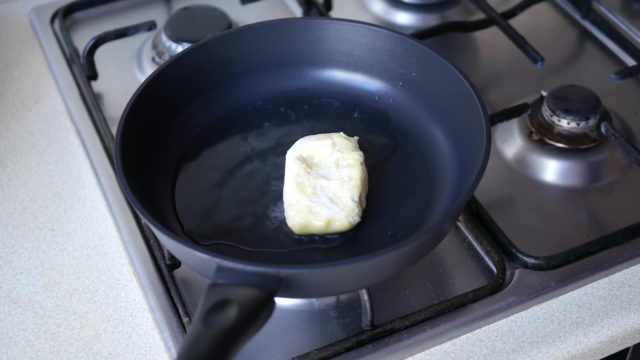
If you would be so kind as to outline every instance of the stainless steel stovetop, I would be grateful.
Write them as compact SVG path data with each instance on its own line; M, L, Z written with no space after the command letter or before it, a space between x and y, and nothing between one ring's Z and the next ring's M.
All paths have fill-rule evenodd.
M278 299L275 314L258 334L241 352L237 358L288 358L293 357L324 358L400 357L410 355L640 262L640 168L610 139L585 149L561 148L532 137L527 114L494 126L492 152L487 171L469 206L441 245L408 271L365 290L322 299ZM176 10L197 4L214 5L225 12L233 26L277 18L308 15L310 1L284 0L261 0L242 5L240 0L110 1L74 2L62 1L35 8L31 14L32 22L70 112L100 180L133 265L170 354L175 354L207 282L167 253L127 205L114 177L111 160L112 139L122 110L135 89L161 62L153 47L163 46L170 53L186 45L161 41L163 25ZM456 33L482 23L484 15L468 1L428 1L428 5L403 4L400 0L334 1L330 16L355 19L425 36L424 42L464 71L477 88L491 113L537 97L562 85L579 84L594 91L611 114L615 127L633 143L640 137L640 80L633 78L614 83L608 75L640 60L640 2L595 0L591 10L581 15L569 0L533 1L494 0L489 2L499 11L522 5L524 11L509 21L546 59L545 67L539 70L495 27ZM94 53L98 80L88 80L80 53L85 45L99 33L154 19L160 29L106 43Z

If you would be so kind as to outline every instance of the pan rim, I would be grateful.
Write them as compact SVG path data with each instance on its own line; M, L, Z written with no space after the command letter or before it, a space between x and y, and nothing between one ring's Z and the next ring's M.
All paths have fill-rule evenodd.
M379 31L398 37L402 41L410 41L419 46L446 65L451 68L453 74L457 75L473 97L484 131L483 142L483 155L476 172L475 178L469 182L463 193L457 197L457 202L451 205L449 212L443 215L443 219L450 219L454 222L472 196L486 170L491 148L491 128L485 104L481 100L477 90L464 73L456 66L445 59L426 45L413 37L394 30L373 24L349 19L303 17L278 19L248 24L211 37L190 47L164 63L143 81L130 98L120 118L115 136L114 159L114 165L117 179L123 192L130 203L146 223L174 242L200 254L209 257L218 264L225 267L264 273L284 273L302 270L315 270L345 267L357 263L372 261L389 255L420 241L417 237L421 237L434 231L435 224L392 245L369 253L344 259L327 261L308 264L278 264L274 263L248 260L241 258L225 256L210 250L204 246L176 234L165 227L162 223L151 216L138 200L128 183L122 164L122 153L121 142L123 130L126 126L128 114L149 83L153 81L162 70L199 48L206 45L220 37L258 27L271 26L275 23L298 22L333 22L368 28L372 30Z

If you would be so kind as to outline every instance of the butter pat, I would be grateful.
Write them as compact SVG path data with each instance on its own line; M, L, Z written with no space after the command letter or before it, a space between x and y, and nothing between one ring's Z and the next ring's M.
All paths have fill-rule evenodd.
M349 230L359 223L366 204L366 196L368 188L364 155L358 146L357 137L352 138L342 133L327 133L307 136L300 139L287 151L286 158L283 195L285 215L287 224L294 233L301 235L317 235L338 233Z

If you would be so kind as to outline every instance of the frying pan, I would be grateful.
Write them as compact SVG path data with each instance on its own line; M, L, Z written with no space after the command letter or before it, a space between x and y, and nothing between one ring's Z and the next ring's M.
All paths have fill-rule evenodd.
M472 87L459 71L424 45L404 35L372 25L345 20L304 18L271 21L244 26L204 41L164 64L141 85L125 108L116 136L115 160L117 177L130 203L145 220L164 246L185 264L213 281L200 303L178 358L222 358L231 357L267 320L274 307L273 297L323 297L365 288L408 267L431 251L447 234L473 192L485 168L490 148L490 130L485 109ZM282 191L285 152L296 140L305 135L340 131L358 138L369 174L369 190L362 222L350 232L328 236L296 236L287 227L283 216Z

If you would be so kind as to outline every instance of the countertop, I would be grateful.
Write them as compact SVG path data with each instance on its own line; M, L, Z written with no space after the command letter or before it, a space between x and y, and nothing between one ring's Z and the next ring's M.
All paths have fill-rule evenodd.
M75 358L146 359L167 359L167 354L140 287L133 272L88 157L70 119L27 18L28 9L46 0L0 1L0 249L0 271L4 277L0 284L0 358L13 359ZM578 359L597 359L640 341L640 266L635 266L509 317L416 355L415 359L573 358Z

